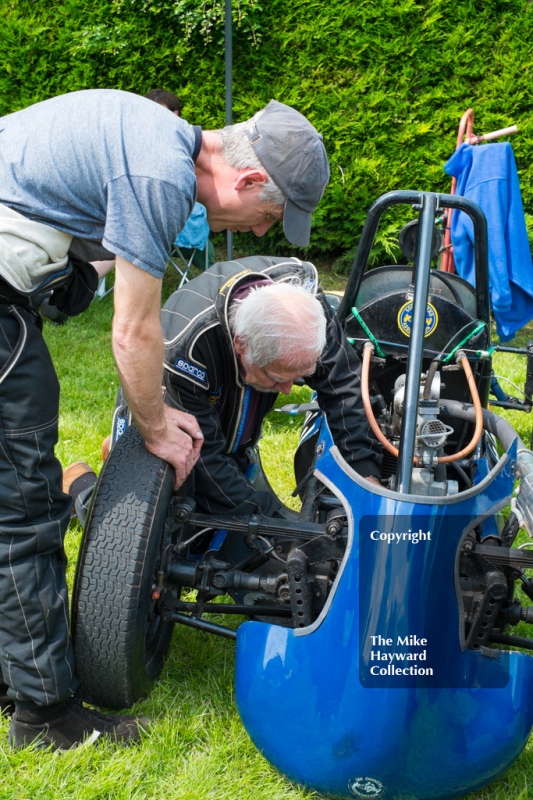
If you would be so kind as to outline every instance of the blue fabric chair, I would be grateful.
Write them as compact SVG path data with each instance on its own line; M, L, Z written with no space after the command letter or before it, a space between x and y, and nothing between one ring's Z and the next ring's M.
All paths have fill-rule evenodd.
M201 268L206 269L210 266L210 247L209 238L210 230L208 225L206 208L201 203L196 203L186 225L178 235L170 256L170 261L181 276L179 289L192 277L191 268L193 264L197 265L201 264ZM198 260L198 255L204 255L203 261Z

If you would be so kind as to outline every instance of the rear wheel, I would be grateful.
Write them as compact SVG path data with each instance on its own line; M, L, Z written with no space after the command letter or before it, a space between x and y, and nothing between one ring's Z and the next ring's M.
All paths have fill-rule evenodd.
M163 564L171 536L169 511L175 473L167 463L149 453L138 430L131 425L116 443L105 463L96 486L81 547L73 595L73 637L77 672L84 698L98 705L117 708L127 707L148 694L161 671L172 633L173 623L163 622L158 612L158 601L153 598L157 575Z

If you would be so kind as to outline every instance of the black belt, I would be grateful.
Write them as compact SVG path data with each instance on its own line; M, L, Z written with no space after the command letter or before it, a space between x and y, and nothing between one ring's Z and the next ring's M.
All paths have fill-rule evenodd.
M30 297L19 293L8 283L0 277L0 303L5 304L14 304L22 306L30 309L31 305Z

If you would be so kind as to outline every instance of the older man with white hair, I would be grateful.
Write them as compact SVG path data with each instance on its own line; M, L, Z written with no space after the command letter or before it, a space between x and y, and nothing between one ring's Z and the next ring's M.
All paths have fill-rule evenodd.
M346 338L319 285L315 266L294 258L284 259L259 256L218 263L174 293L162 309L162 326L165 339L165 401L169 406L191 413L196 419L205 438L194 471L194 494L198 509L206 513L242 515L284 515L288 514L265 480L251 481L247 474L265 417L280 392L288 395L299 378L316 391L319 405L325 413L334 440L345 460L362 476L378 482L382 452L369 427L360 399L359 358ZM70 486L78 515L83 522L96 476L87 465L78 464L66 469L65 477L79 475ZM123 431L128 414L120 400L115 419L116 434Z
M294 382L300 378L317 392L318 403L326 415L334 440L343 456L358 473L373 480L379 479L380 449L368 425L360 398L359 359L346 339L319 286L316 270L312 264L293 259L252 257L230 262L219 263L172 295L163 308L162 324L165 341L165 366L166 402L194 414L205 437L195 470L195 498L200 509L208 513L275 514L281 510L281 503L271 492L256 488L245 475L252 449L258 441L264 416L272 407L279 392L289 395Z

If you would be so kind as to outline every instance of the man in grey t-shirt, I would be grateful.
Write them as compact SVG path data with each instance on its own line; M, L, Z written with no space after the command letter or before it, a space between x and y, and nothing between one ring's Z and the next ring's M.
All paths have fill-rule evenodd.
M172 464L179 487L196 462L203 439L195 418L164 405L160 390L164 349L160 324L161 281L171 246L197 200L206 206L211 230L252 231L260 237L279 219L290 242L304 246L308 243L312 215L330 176L322 138L300 113L274 100L251 120L220 131L201 131L145 98L112 90L93 90L59 96L0 119L0 574L0 660L7 691L15 705L9 738L15 747L32 741L65 749L100 731L126 743L140 738L136 719L98 716L72 699L77 684L69 636L63 538L69 519L71 500L61 492L61 468L53 453L57 440L58 382L28 297L33 293L55 286L62 297L68 284L74 287L91 280L82 262L116 256L115 303L112 344L121 384L148 450Z

